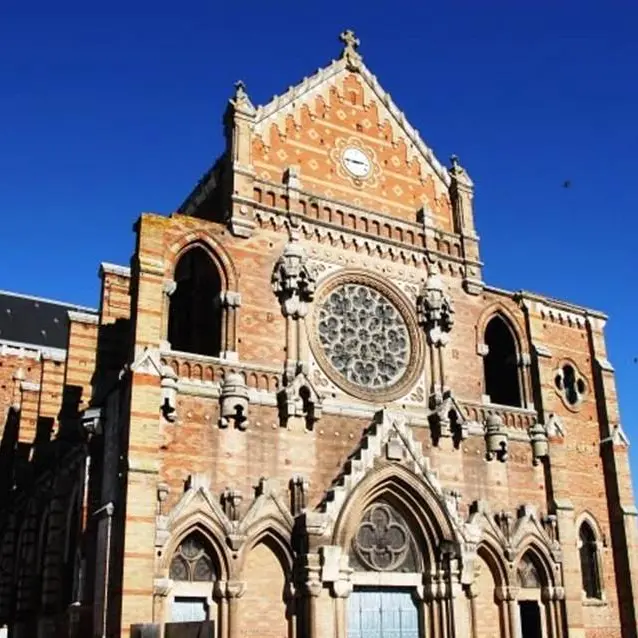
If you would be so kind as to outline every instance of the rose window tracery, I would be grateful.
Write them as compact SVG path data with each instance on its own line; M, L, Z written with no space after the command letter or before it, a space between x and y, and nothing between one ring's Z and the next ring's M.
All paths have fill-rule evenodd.
M318 331L320 342L331 365L348 381L358 386L369 389L386 388L397 382L405 372L409 362L410 336L404 319L394 304L379 291L361 284L346 284L337 287L328 295L319 309Z
M415 571L414 543L408 527L402 517L390 505L383 503L377 503L367 511L352 542L352 548L355 560L353 564L360 565L363 569L377 571Z

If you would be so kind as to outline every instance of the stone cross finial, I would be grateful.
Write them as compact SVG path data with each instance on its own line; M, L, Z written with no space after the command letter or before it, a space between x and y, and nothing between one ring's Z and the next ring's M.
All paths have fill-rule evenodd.
M361 56L357 50L360 44L360 40L355 35L351 29L347 29L340 34L339 39L344 44L344 48L341 57L346 59L349 65L355 68L361 60Z
M245 82L241 80L237 80L234 85L235 89L235 99L240 99L246 96L246 87Z
M360 46L360 41L351 29L348 29L340 34L339 38L342 43L344 43L346 49L348 49L354 52Z

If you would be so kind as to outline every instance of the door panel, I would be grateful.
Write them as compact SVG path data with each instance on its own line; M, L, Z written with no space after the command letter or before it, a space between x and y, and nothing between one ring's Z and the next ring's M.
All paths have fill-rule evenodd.
M420 638L417 608L409 591L395 590L382 590L362 589L353 591L348 600L348 638Z

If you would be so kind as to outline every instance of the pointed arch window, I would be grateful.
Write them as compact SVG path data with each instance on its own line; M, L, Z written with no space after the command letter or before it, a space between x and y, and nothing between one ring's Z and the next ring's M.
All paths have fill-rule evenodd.
M602 594L600 571L600 560L597 537L592 527L587 521L584 521L579 528L579 549L582 584L582 588L586 599L602 599Z
M171 579L183 582L208 582L214 580L215 574L213 561L205 540L199 533L192 533L184 539L177 549L171 563L169 573Z
M485 330L484 342L487 347L487 352L484 357L484 376L485 394L489 396L491 403L516 407L521 407L521 394L518 363L518 350L513 332L501 316L496 315L488 323Z
M201 246L195 246L182 255L177 263L174 275L175 289L171 296L168 323L168 340L173 350L210 356L219 356L221 352L223 316L223 311L221 302L222 280L219 271L208 253Z

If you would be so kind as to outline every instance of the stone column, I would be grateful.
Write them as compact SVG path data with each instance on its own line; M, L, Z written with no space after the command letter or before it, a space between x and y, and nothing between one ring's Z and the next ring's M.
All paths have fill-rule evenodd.
M177 288L177 283L172 280L165 280L163 284L162 321L162 339L160 342L161 349L170 349L170 345L168 333L170 310L170 300Z
M220 357L229 361L238 361L236 333L238 309L241 304L241 296L239 292L225 291L220 294L220 301L222 309L222 321L221 350Z
M246 583L239 581L228 581L226 584L226 595L228 602L228 627L227 634L228 638L240 638L240 633L241 625L239 599L246 591Z
M214 585L213 596L217 603L218 607L218 621L217 634L218 638L229 638L229 611L227 591L227 581L219 580Z

